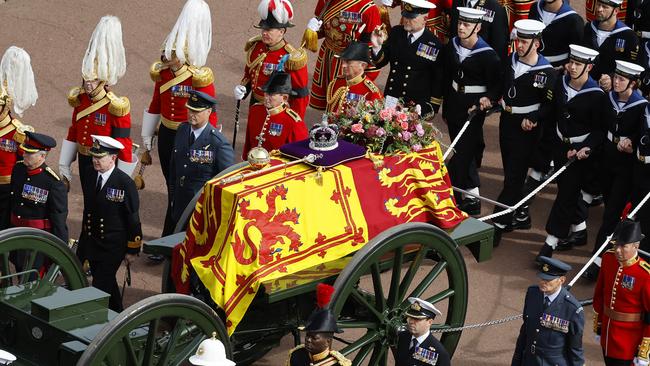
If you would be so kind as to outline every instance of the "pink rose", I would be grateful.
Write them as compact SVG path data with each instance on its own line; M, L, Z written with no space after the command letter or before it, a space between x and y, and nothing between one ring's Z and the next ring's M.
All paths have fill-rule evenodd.
M416 152L421 150L422 148L422 146L421 145L416 143L411 146L411 149Z
M418 136L422 137L425 133L425 132L421 124L419 124L419 123L415 125L415 130Z
M385 121L389 121L392 117L393 114L391 110L389 109L382 109L379 113L380 118Z
M401 122L400 125L403 130L407 130L409 126L408 122Z
M379 127L376 131L376 133L375 131L376 136L381 137L385 135L386 133L386 131L381 127Z
M412 134L410 132L406 131L403 131L400 133L402 140L407 141L412 137Z
M363 128L362 124L359 123L351 125L351 131L354 133L361 133L365 132Z
M375 136L379 127L375 125L372 125L366 130L365 135L366 137L371 138Z
M407 122L408 118L408 114L403 112L397 112L395 115L397 121L401 123L406 122Z

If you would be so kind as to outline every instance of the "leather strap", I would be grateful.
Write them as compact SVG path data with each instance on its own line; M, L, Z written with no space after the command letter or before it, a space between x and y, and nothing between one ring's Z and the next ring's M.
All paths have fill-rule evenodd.
M619 312L612 309L608 307L605 307L604 312L605 315L612 320L624 322L640 322L642 319L643 313L629 313Z

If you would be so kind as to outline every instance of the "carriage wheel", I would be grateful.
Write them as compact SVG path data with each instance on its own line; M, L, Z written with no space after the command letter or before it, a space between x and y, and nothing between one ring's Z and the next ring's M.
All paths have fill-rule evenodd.
M142 365L173 366L180 365L194 354L200 343L215 332L217 337L225 346L227 357L231 359L232 353L225 326L210 307L193 297L179 294L160 294L145 299L129 307L108 323L97 335L80 358L78 365L89 366L138 366Z
M31 228L18 227L0 231L0 287L24 284L39 277L41 282L46 281L59 286L64 286L71 290L87 287L88 283L79 261L74 252L62 241L51 233L42 230Z
M456 327L464 323L467 307L467 274L464 260L455 243L443 230L425 223L406 223L386 230L366 244L352 259L335 281L330 307L338 317L338 326L346 333L339 339L347 345L340 351L353 360L353 364L386 365L390 348L394 349L397 343L397 335L404 325L404 313L409 305L408 296L419 297L431 302L444 314L436 319L433 329ZM443 333L441 340L448 352L452 355L460 338L460 332Z

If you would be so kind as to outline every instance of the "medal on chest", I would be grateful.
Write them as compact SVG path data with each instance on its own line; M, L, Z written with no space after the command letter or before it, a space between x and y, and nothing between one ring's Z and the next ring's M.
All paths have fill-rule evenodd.
M624 52L625 48L625 39L619 38L618 37L615 41L615 51L618 52Z
M569 329L569 322L556 316L547 313L543 313L540 319L540 325L546 328L550 329L564 333L568 333Z
M479 10L485 11L485 15L481 18L485 21L492 23L494 19L495 15L495 11L488 9L485 8L481 6L477 6L476 9Z
M272 136L279 136L282 134L283 126L283 125L279 123L275 123L271 122L269 125L269 134Z
M361 94L354 93L348 92L346 96L346 100L349 102L357 102L361 100L364 96Z
M361 14L357 12L347 11L342 11L339 17L341 25L350 24L356 24L361 23ZM342 32L346 28L341 28Z
M635 277L625 274L624 274L621 281L621 287L628 290L633 290L635 282Z
M29 184L24 184L23 187L22 194L21 194L23 198L32 201L36 203L46 203L48 196L49 192L48 190L33 186Z
M13 153L17 151L17 143L12 139L10 139L0 138L0 151L3 151Z
M194 150L190 150L189 158L190 162L202 164L210 164L212 163L214 159L214 155L213 151L209 150L198 150L192 149Z
M547 79L547 75L544 73L536 73L534 77L533 87L538 88L544 88L546 85Z
M278 65L273 63L264 63L262 69L263 74L267 76L271 75L277 68Z
M190 90L191 92L193 90L192 86L188 85L175 85L171 87L171 92L174 97L187 98L189 98L190 94Z
M95 112L94 115L94 124L100 126L105 126L107 121L107 115L103 113L97 112Z
M414 353L412 354L412 358L421 362L431 365L436 365L439 357L438 353L433 350L427 349L420 347L416 347Z
M112 188L107 188L106 191L106 198L108 201L115 202L123 202L125 197L125 191L123 190Z
M436 61L439 51L438 49L432 46L426 44L420 43L416 52L416 56L417 55L431 61Z

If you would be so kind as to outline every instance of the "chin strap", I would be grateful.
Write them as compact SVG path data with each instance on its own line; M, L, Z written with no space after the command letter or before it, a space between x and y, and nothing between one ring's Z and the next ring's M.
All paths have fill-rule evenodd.
M474 33L479 24L480 23L476 23L474 27L470 33L467 37L461 38L462 39L467 39L471 37Z
M585 64L581 73L576 77L575 78L571 77L571 79L576 80L580 78L585 73L586 69L586 68L588 64Z

